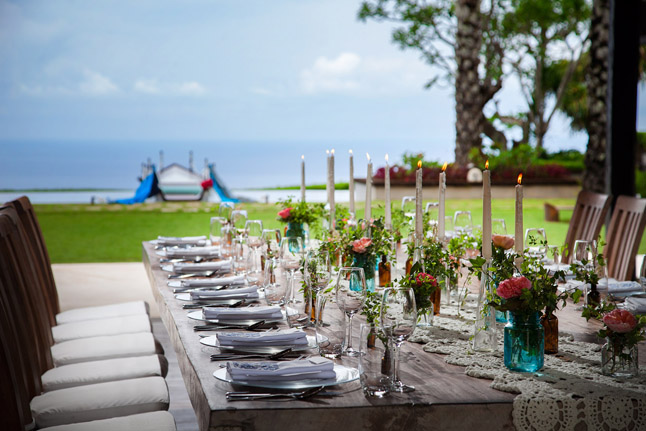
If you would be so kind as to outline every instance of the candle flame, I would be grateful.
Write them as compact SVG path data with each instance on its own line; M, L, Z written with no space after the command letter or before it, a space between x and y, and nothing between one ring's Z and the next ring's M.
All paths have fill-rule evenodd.
M333 148L331 151L331 155L333 156L335 152L335 151Z
M353 151L351 148L349 151L350 156L351 155L353 155Z
M326 150L326 154L329 155L330 153L330 151L328 150Z
M419 159L417 165L418 169L421 169L422 165L422 161L420 160Z
M442 167L442 172L445 172L447 168L448 164L449 163L445 162Z
M366 153L367 159L370 163L371 159L369 153Z
M489 167L489 160L487 160L485 164L485 169L487 169L488 171Z
M304 154L303 156L302 154L301 159L304 160L305 158Z
M522 181L523 174L521 172L518 176L517 183L520 185Z
M385 160L388 164L389 158L388 154L387 153L385 156Z

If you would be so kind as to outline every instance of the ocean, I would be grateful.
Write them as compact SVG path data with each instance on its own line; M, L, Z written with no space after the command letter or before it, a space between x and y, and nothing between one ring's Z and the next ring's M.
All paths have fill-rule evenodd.
M251 189L299 185L301 155L305 155L307 184L324 184L326 180L326 149L335 149L335 178L337 182L346 182L349 178L349 150L353 149L355 178L365 177L367 161L366 152L371 155L375 170L384 164L384 155L388 153L392 164L400 161L403 152L425 153L427 158L442 160L453 160L453 145L427 144L419 142L394 142L390 141L368 142L357 141L335 142L221 142L189 141L185 142L81 141L0 141L0 189L76 189L80 188L123 189L115 192L75 192L27 193L36 203L72 203L89 202L93 194L114 199L131 196L138 185L138 178L141 174L141 165L149 160L159 167L159 152L163 150L165 166L174 162L188 167L190 150L194 153L194 168L200 172L206 160L215 164L216 172L225 185L235 194L261 201L267 199L271 202L289 195L298 195L300 191L256 190ZM325 191L308 191L308 201L325 201ZM0 193L0 201L6 201L22 193ZM337 201L348 201L347 191L338 191Z

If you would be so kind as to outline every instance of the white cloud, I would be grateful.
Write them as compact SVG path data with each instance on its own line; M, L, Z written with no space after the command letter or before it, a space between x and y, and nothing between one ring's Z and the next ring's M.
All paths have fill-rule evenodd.
M159 85L155 79L140 79L135 82L133 89L137 92L148 94L157 94L161 92Z
M432 77L432 70L417 59L412 59L381 57L368 57L362 58L355 53L345 52L332 59L324 57L317 58L312 66L302 71L300 83L302 91L307 94L330 93L351 93L361 95L398 95L422 92L424 84Z
M206 94L206 88L199 83L194 81L186 82L180 84L177 88L177 92L180 94L187 95L200 96Z
M356 78L356 72L361 63L361 59L357 54L345 52L333 59L329 59L323 56L317 58L312 67L306 69L301 72L301 84L302 88L306 93L335 92L345 92L355 90L359 88L359 84Z
M100 96L119 92L119 89L109 78L91 70L84 70L85 79L79 84L80 91L85 94Z

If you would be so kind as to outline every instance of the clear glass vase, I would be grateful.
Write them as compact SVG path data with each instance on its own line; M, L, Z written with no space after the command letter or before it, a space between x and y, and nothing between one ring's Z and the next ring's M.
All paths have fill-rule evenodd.
M487 262L483 266L482 276L480 282L476 320L474 325L473 350L480 352L493 352L497 350L497 332L495 317L495 309L487 304L487 296L492 294L493 285L492 281L488 275L488 269L491 262Z
M504 329L504 363L507 368L513 371L528 372L534 372L539 370L543 367L544 361L544 330L540 322L540 313L536 312L508 312L508 322Z
M432 302L427 308L422 308L418 309L418 317L416 326L419 328L423 328L427 329L433 326L434 306Z
M613 342L610 338L606 338L606 344L602 347L601 354L602 352L601 371L602 374L616 378L630 378L638 375L638 350L636 345L631 348L625 347L623 343Z

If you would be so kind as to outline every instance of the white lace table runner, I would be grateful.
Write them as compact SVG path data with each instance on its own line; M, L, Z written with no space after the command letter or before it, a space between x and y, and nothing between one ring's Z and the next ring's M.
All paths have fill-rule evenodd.
M572 336L559 336L559 353L555 355L545 355L545 367L538 373L521 373L509 371L503 364L502 327L500 323L498 335L499 348L497 354L472 352L469 339L473 332L473 324L476 312L474 298L470 296L459 314L454 300L450 306L442 304L441 311L442 316L435 316L432 328L427 330L417 329L409 341L425 344L424 351L446 355L445 362L466 367L465 372L469 376L492 380L491 387L497 390L518 394L513 401L513 422L518 431L568 431L591 430L617 431L630 430L646 430L646 379L643 375L623 382L600 374L600 345L574 341Z

